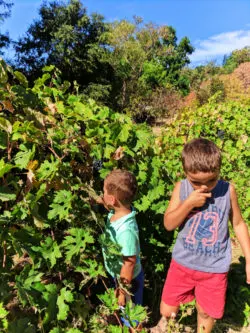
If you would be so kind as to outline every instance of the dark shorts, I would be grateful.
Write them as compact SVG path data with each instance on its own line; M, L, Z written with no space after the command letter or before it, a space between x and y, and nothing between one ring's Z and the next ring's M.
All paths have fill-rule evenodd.
M162 301L166 304L172 306L178 306L181 304L187 303L191 301L195 298L197 302L206 313L212 318L219 319L223 316L225 303L227 284L227 273L210 273L193 270L183 266L172 260L165 283L162 294Z

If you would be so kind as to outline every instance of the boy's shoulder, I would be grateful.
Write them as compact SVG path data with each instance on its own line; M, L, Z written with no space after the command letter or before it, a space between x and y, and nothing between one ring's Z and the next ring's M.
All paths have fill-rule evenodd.
M121 232L133 232L138 231L138 225L136 219L136 212L134 210L126 217L125 217L121 224L120 223L119 230Z
M133 230L133 227L137 226L136 217L136 212L133 208L130 213L126 215L123 216L117 220L111 223L113 226L117 231L123 229L127 229L132 228ZM115 212L110 212L108 216L109 221L110 219L114 213Z

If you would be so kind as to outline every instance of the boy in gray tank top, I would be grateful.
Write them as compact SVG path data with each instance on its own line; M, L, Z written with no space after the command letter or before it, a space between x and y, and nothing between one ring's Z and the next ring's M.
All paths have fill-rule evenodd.
M179 228L179 232L173 252L172 259L163 290L160 310L162 317L157 326L151 329L151 333L165 332L168 318L175 318L180 305L196 299L197 317L197 332L211 333L215 320L223 316L227 283L227 274L231 260L231 247L228 226L229 218L246 259L246 273L247 283L250 284L250 239L248 229L242 218L234 186L222 180L218 180L221 163L221 153L218 147L212 142L205 139L199 138L191 141L185 145L182 154L182 161L186 179L176 184L168 207L164 216L164 226L169 231Z

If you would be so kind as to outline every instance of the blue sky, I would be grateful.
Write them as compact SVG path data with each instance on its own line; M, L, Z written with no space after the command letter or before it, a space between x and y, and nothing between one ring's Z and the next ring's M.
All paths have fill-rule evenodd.
M178 38L186 36L190 38L192 45L197 49L191 57L193 64L205 63L211 60L221 59L224 54L229 54L232 50L241 48L250 45L250 0L86 0L82 3L88 8L88 13L97 12L103 15L107 21L111 21L124 18L131 19L134 15L141 16L145 22L153 22L159 25L171 25L176 29ZM11 38L16 39L23 34L34 19L38 17L38 9L43 1L33 0L13 0L14 4L11 17L6 20L1 26L1 31L9 31Z

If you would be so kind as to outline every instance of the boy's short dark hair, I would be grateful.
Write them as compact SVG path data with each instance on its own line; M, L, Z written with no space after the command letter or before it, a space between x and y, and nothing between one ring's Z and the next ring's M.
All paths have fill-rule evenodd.
M219 148L211 141L203 138L194 139L187 143L185 145L182 152L182 162L184 171L193 173L202 172L219 172L221 165L221 152Z
M118 201L119 201L123 204L131 204L134 199L135 196L137 191L137 182L135 176L130 172L126 170L119 169L115 169L109 173L105 179L105 183L106 189L108 193L114 195Z

